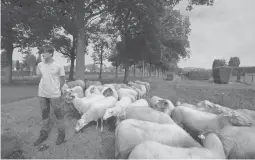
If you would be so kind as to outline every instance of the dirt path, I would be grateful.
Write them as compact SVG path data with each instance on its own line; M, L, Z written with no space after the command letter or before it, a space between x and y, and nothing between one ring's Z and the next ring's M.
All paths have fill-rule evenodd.
M96 158L114 158L114 132L109 130L107 124L105 127L103 133L96 129L95 124L85 129L82 133L76 134L74 132L74 127L77 120L70 118L66 120L66 134L66 143L62 144L58 146L55 143L57 136L57 130L54 123L53 128L48 139L44 143L49 145L50 147L46 150L42 152L38 152L37 148L33 146L33 142L35 141L38 136L41 125L40 122L41 118L40 114L40 110L38 102L36 98L25 100L4 105L2 105L2 137L1 152L3 157L7 155L15 149L21 149L25 158L56 159L71 158L80 158L78 159L87 158L91 159Z

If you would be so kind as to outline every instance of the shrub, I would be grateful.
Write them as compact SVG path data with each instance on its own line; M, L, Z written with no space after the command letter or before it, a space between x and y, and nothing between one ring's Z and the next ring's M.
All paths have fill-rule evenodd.
M210 72L209 72L206 70L200 70L196 71L192 71L188 72L188 78L191 80L209 80L211 76Z
M228 83L230 79L232 68L233 67L224 66L220 66L222 67L217 67L213 69L213 75L214 83L221 84L228 84Z

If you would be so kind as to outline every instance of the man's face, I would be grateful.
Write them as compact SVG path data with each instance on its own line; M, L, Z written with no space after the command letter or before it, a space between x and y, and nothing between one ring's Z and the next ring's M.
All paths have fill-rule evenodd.
M43 52L42 55L42 57L46 60L51 58L52 57L52 53L47 52Z

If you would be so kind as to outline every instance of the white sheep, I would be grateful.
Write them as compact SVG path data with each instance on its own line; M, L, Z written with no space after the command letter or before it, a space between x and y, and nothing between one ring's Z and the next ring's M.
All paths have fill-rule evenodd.
M82 87L83 91L85 88L85 82L82 80L74 80L76 81L71 81L67 82L68 87L71 88L75 88L73 87L78 86Z
M118 92L117 90L118 97L119 99L117 100L119 100L124 97L128 97L131 98L133 104L133 102L137 99L132 95L123 91L119 90Z
M120 88L117 92L118 96L120 93L120 92L127 93L133 96L137 99L138 95L138 93L134 90L132 88L130 89L124 88Z
M244 126L249 126L251 125L248 120L233 113L225 113L218 115L206 112L200 111L192 108L181 106L177 106L179 107L175 107L173 111L171 116L174 121L179 125L184 128L195 138L199 135L197 134L207 129L211 129L209 130L217 131L229 125Z
M118 100L118 96L117 92L114 87L110 86L106 86L108 87L103 87L105 88L101 91L101 95L102 93L105 97L112 96L116 98L116 100Z
M144 98L146 94L146 89L144 85L141 85L141 89L137 88L138 87L131 86L134 90L138 92L140 96L140 98Z
M97 86L95 85L90 85L85 91L85 97L86 97L91 94L94 93L101 93L97 88Z
M103 120L105 120L113 116L115 116L119 117L119 115L125 111L127 106L132 103L132 99L129 97L123 97L116 103L115 107L107 109L103 117Z
M167 113L170 117L171 115L171 113L175 107L171 101L167 99L161 99L163 100L159 100L158 103L155 104L154 109L155 109L162 112Z
M127 159L130 153L134 147L142 142L149 140L153 140L163 144L171 146L187 148L194 147L202 147L199 143L194 140L187 132L177 125L175 123L171 124L159 124L151 122L138 120L134 119L129 119L121 122L119 124L116 128L115 133L115 158L123 159Z
M152 122L162 124L170 124L174 123L170 116L165 113L155 110L151 108L146 105L147 106L137 105L132 105L132 104L128 106L123 114L121 114L117 120L117 125L121 120L126 119L135 119Z
M150 107L153 108L155 107L155 103L156 105L159 101L160 100L164 99L162 98L157 96L153 96L148 99L148 100L150 104Z
M142 90L141 84L138 84L131 81L130 82L129 80L128 85L133 86Z
M115 97L111 96L110 96L102 99L94 102L95 103L92 103L89 109L86 113L83 114L80 120L78 120L75 129L75 131L78 132L85 126L89 123L93 121L96 121L97 123L96 130L98 127L98 120L100 117L101 121L101 133L103 130L103 117L105 113L105 111L109 108L111 108L115 106L117 101Z
M71 100L74 106L78 111L80 114L84 114L90 107L93 102L98 101L106 97L102 96L104 95L96 94L90 95L89 97L79 98L77 93L73 92L75 93L71 93Z
M147 92L151 91L150 90L150 84L148 82L144 82L137 80L136 79L135 83L142 84L146 86Z
M139 144L133 149L128 158L129 159L181 159L226 159L223 146L220 139L219 140L218 136L212 133L205 136L203 136L203 148L201 147L195 147L187 148L175 147L159 143L159 142L151 140L143 142Z
M238 109L234 111L237 111L235 112L246 118L252 123L252 126L255 126L255 111L246 109Z
M132 89L137 92L137 99L139 99L143 97L142 94L143 94L141 90L140 89L133 86L131 86Z
M255 157L255 127L241 127L231 126L227 126L216 133L223 145L226 156L229 159L254 159ZM208 134L212 132L214 133L216 132L211 131L204 131L207 133L201 133L204 134Z
M85 84L85 88L86 90L89 86L93 85L98 86L98 85L102 85L103 84L99 81L91 81L86 79L84 80Z

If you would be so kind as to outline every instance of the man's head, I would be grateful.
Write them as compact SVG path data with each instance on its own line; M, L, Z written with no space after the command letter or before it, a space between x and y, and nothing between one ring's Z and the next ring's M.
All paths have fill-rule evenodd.
M50 60L50 58L51 60L54 54L54 48L51 46L49 45L45 45L47 46L43 46L42 49L42 56L45 60L46 61Z

